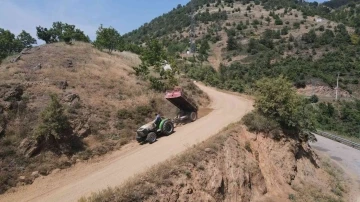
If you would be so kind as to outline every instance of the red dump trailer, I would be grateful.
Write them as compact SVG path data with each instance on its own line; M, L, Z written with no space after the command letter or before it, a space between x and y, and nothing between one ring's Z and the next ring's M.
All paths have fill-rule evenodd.
M177 87L170 91L166 91L166 93L165 98L180 110L179 114L177 116L174 121L177 122L182 122L187 120L194 121L197 119L197 115L198 109L197 105L191 100L189 99L183 89L179 87Z

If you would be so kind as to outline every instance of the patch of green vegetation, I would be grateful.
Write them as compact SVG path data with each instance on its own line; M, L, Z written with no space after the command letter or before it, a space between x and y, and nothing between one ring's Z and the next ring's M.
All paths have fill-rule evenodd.
M360 138L360 101L356 100L351 102L347 102L343 101L335 103L320 103L316 105L316 110L315 116L317 123L317 128L327 131L334 131L341 135L351 137Z

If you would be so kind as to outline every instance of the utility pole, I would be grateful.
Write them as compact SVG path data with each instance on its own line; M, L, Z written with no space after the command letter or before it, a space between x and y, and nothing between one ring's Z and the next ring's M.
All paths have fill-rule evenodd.
M339 81L339 72L337 76L337 80L336 93L336 101L338 101L338 95Z

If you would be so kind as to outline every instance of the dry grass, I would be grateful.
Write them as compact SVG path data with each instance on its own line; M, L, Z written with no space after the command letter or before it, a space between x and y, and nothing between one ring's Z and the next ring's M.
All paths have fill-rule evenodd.
M32 48L27 54L23 54L18 62L11 64L7 58L0 66L0 85L7 85L14 86L20 83L24 89L21 104L12 110L6 110L7 125L4 137L0 137L0 155L6 159L0 165L7 164L11 165L11 169L0 171L1 180L0 191L1 192L16 184L18 180L18 175L24 175L39 170L47 170L42 173L47 173L54 169L75 163L77 158L86 160L96 155L102 155L112 150L117 149L135 139L135 130L141 125L153 118L155 112L163 112L164 116L174 117L177 109L163 98L164 94L151 91L147 82L139 80L134 74L132 67L139 65L141 61L137 55L127 52L114 52L110 54L97 50L89 44L76 42L73 46L62 43L50 44ZM49 93L57 94L65 108L73 129L89 128L90 134L81 141L85 144L83 150L73 155L63 157L65 163L58 162L59 155L48 153L39 155L29 159L25 158L17 149L24 138L32 138L32 132L38 123L38 116L50 101ZM206 106L209 100L206 95L189 81L182 79L180 83L195 101L200 105ZM117 116L118 110L127 109L133 112L136 119L132 120L127 117L121 119ZM67 93L75 93L81 98L77 104L72 104L63 100ZM149 107L151 113L142 114L139 107ZM66 80L68 85L66 89L59 88L59 83ZM41 69L33 69L41 63ZM2 144L4 140L10 143L6 145Z

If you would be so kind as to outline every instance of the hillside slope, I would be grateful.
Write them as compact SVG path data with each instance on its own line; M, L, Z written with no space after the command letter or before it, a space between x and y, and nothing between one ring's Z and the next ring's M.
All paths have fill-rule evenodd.
M136 177L119 187L104 190L80 201L104 201L108 202L113 201L255 201L263 202L280 201L316 201L320 202L331 201L351 201L348 197L348 182L344 177L341 170L332 166L329 161L318 157L308 144L299 144L297 140L289 138L274 140L261 134L256 135L247 132L245 128L239 124L235 124L228 127L209 140L190 149L181 155L164 163L157 165L149 171Z
M23 201L45 202L49 201L54 202L60 202L65 201L69 202L78 200L82 196L87 196L102 189L116 186L125 182L134 175L147 171L149 167L164 161L196 144L206 140L231 123L240 120L242 116L251 111L253 102L245 97L229 94L200 84L196 85L208 95L212 101L210 106L213 110L207 115L190 124L175 128L176 132L167 137L159 138L157 142L153 144L140 145L136 143L128 145L120 150L101 158L95 159L89 162L85 162L77 164L72 168L63 171L51 173L51 175L45 178L38 178L32 185L17 188L14 192L10 192L0 195L0 201L8 202L25 200Z
M259 80L266 77L274 78L283 75L291 81L299 94L303 95L311 107L319 129L359 139L359 108L360 90L360 14L360 5L358 1L351 2L339 0L332 0L325 4L292 0L278 0L274 1L258 0L254 1L244 0L193 0L184 6L180 5L168 13L158 17L124 36L126 40L135 44L147 42L147 38L156 38L167 48L168 52L178 58L179 66L184 74L193 79L202 81L217 88L250 94L254 94L254 84ZM190 39L195 39L196 50L194 54L186 52L190 49ZM193 13L194 21L190 20ZM192 28L193 24L194 32L192 37ZM330 9L329 4L335 5Z
M351 94L355 97L359 97L359 63L360 25L355 24L360 4L355 4L350 7L342 7L337 10L331 10L322 4L302 3L290 0L268 1L249 1L245 0L235 1L208 1L194 0L184 6L180 6L125 35L125 39L134 43L145 43L147 37L159 38L167 48L169 52L178 56L184 63L186 72L192 77L225 89L234 89L241 92L250 87L253 82L263 77L283 74L291 79L297 87L301 88L307 85L315 88L326 87L334 88L336 84L336 75L340 72L340 88ZM196 46L196 53L194 57L185 53L189 48L191 29L191 16L194 9L195 20L193 21ZM209 67L218 70L222 68L217 78L210 72L205 76L190 67L189 61L196 66ZM329 98L326 94L319 91L318 95Z
M135 75L132 67L140 64L139 56L127 52L105 53L93 48L90 44L78 42L72 45L57 43L36 47L23 51L19 60L12 62L13 57L6 59L0 66L0 165L0 194L12 186L32 183L34 179L42 175L48 175L53 169L70 167L74 163L107 153L107 152L121 147L134 139L134 131L141 125L148 121L152 120L155 112L161 112L165 116L174 117L177 109L163 99L163 94L150 89L149 83L138 79ZM208 104L208 98L193 84L185 80L181 80L181 84L201 107ZM55 100L50 100L50 94L57 94L58 105ZM60 131L67 121L69 122L65 131ZM54 134L54 136L36 136L40 134ZM65 114L66 120L62 120L60 113ZM61 137L56 140L52 137ZM59 110L62 105L63 111Z

